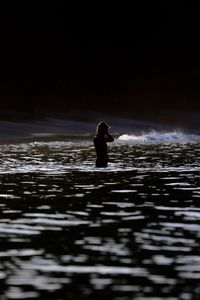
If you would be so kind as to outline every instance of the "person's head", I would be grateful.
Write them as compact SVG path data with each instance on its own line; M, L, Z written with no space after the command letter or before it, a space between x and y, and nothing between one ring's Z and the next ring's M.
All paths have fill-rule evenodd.
M105 122L101 121L97 126L96 132L98 133L96 134L103 134L107 133L108 129L110 128Z

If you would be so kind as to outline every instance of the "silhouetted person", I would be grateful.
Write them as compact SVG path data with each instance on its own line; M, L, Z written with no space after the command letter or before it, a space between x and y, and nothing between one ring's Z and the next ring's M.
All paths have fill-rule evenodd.
M114 140L112 136L108 133L109 126L104 122L100 122L97 126L96 134L93 140L96 152L97 157L96 160L96 167L107 167L108 161L107 146L107 142L113 142Z

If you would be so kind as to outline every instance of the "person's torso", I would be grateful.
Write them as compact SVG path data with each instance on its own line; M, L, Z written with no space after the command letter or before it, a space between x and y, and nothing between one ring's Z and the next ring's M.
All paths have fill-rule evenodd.
M106 141L103 137L96 135L98 136L95 136L93 140L97 156L98 159L102 159L107 158L107 145Z

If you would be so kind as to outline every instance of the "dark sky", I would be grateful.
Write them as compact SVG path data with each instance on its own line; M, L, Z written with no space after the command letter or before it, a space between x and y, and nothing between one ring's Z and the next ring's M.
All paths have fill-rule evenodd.
M200 56L199 33L199 10L195 7L182 4L182 1L154 1L148 4L144 1L132 7L124 7L113 5L113 7L80 7L77 2L77 8L62 7L58 1L46 7L34 6L24 7L3 5L0 12L0 28L1 46L0 69L0 93L2 109L11 109L36 113L40 110L58 110L62 111L87 109L105 111L130 115L130 111L140 114L144 114L150 111L166 111L179 109L185 111L200 109L199 99L200 93Z

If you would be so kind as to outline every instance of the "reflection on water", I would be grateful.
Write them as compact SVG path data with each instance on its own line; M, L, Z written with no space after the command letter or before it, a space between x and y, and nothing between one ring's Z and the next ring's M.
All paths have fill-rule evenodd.
M200 298L200 201L200 143L194 143L172 144L174 143L139 144L117 141L110 149L111 162L107 169L95 169L94 164L95 159L93 146L90 141L77 140L72 142L49 142L0 145L0 156L0 238L1 242L0 257L0 299L70 299L111 299L162 300L187 300Z

